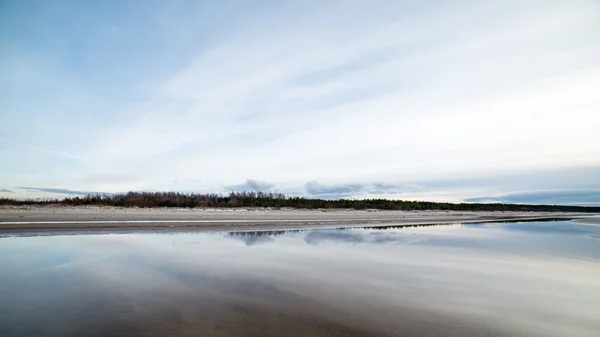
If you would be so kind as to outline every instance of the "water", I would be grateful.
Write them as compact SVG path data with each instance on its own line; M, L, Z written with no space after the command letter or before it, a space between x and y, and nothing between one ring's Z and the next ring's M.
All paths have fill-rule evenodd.
M597 336L600 328L600 227L561 221L427 226L242 232L143 232L138 233L26 236L22 234L0 238L0 336L562 336Z

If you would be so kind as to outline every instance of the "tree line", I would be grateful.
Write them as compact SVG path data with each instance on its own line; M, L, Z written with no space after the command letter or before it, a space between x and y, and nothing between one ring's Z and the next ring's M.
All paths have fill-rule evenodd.
M129 192L117 194L96 194L84 196L67 197L63 199L33 200L20 200L5 198L0 198L0 205L50 205L83 206L89 205L100 206L133 207L147 208L162 207L195 208L276 208L319 209L354 209L358 210L367 209L390 210L443 210L466 211L529 211L552 212L587 212L596 213L600 212L600 207L593 207L554 205L511 204L491 203L457 203L377 199L362 199L358 200L340 199L335 200L289 196L280 193L264 192L233 192L225 195L210 193L206 194L173 192Z

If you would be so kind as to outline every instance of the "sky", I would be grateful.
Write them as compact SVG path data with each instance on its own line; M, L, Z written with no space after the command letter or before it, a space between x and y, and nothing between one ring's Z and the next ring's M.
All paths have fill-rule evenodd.
M167 190L220 193L242 190L260 190L323 198L354 198L375 197L413 200L548 203L600 205L600 2L595 0L419 1L388 0L254 1L56 1L6 0L0 2L0 197L17 198L63 197L92 192L106 193Z

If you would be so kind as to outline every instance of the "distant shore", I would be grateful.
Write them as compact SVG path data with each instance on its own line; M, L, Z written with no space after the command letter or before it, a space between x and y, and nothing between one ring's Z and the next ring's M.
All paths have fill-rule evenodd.
M213 209L165 208L124 208L105 206L81 206L77 207L59 206L0 206L0 231L24 230L125 229L181 228L220 229L226 230L251 229L258 228L269 229L301 227L340 226L346 225L401 224L405 225L418 224L479 222L526 220L568 219L588 217L592 214L551 212L524 212L444 211L404 211L325 209L310 210L258 208Z

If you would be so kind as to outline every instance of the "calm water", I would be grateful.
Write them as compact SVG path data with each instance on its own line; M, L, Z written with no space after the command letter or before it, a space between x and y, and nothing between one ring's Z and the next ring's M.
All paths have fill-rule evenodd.
M563 221L394 228L326 229L296 231L92 234L0 238L0 336L394 336L597 336L600 329L600 227Z

